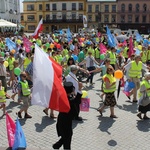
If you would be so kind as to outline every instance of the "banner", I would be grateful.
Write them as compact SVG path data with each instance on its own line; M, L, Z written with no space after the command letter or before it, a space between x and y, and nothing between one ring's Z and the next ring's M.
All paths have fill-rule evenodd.
M87 28L87 18L84 14L83 16L83 27L86 28Z

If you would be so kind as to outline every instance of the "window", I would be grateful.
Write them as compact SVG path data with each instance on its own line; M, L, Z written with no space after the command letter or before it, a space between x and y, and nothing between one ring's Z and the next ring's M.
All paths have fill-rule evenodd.
M53 20L56 20L57 19L56 14L53 14L52 16Z
M136 12L139 12L140 7L139 4L136 4Z
M28 21L32 21L36 19L35 18L34 15L28 15L27 18Z
M46 4L46 11L49 10L50 10L50 5L48 4Z
M146 23L146 15L142 16L142 22L145 23Z
M24 16L21 16L21 20L23 21L24 20Z
M76 19L76 13L72 13L72 19Z
M109 15L105 15L104 18L104 22L107 23L109 22Z
M83 14L79 14L79 19L82 20L83 20Z
M72 3L72 10L76 10L76 3Z
M128 15L128 22L131 23L132 21L132 15Z
M123 14L120 19L122 24L123 23L125 22L125 16Z
M66 3L62 3L62 10L66 10Z
M88 22L91 22L92 20L92 15L88 15Z
M99 12L99 5L96 5L95 8L95 12Z
M28 28L28 30L35 30L35 25L29 25Z
M48 14L46 14L46 20L50 20L50 15Z
M105 12L109 12L109 5L105 5Z
M56 4L52 4L52 10L57 10Z
M121 11L124 12L125 12L125 4L121 4Z
M135 16L135 22L138 23L139 23L139 16Z
M39 22L41 20L42 16L43 15L39 15Z
M79 3L79 10L83 10L83 3Z
M42 4L39 4L39 10L42 10Z
M143 11L146 12L147 10L147 5L145 3L143 6Z
M99 22L100 20L98 15L96 15L95 18L95 22Z
M116 5L112 5L112 12L116 12Z
M112 23L115 23L116 21L116 15L112 15Z
M88 5L88 12L92 12L92 5Z
M132 10L132 4L129 4L128 9L130 13Z
M63 13L62 15L62 19L65 20L66 20L66 13Z
M29 11L33 11L34 9L34 5L27 5L27 10Z

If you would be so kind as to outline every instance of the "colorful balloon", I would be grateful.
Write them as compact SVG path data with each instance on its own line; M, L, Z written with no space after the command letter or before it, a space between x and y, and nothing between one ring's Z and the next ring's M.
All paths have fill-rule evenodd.
M3 52L1 52L1 56L4 57L5 53Z
M21 74L21 69L17 67L17 68L14 69L14 74L18 76Z
M120 70L116 70L114 74L115 78L120 79L123 77L123 72Z
M14 49L10 51L13 53L14 55L16 51Z
M103 54L101 54L100 57L101 60L104 60L105 59L105 55Z
M87 91L83 90L82 93L82 98L86 98L88 95Z
M4 61L4 66L7 67L8 67L9 63L8 65L8 61Z
M50 48L53 49L54 48L54 44L50 44Z

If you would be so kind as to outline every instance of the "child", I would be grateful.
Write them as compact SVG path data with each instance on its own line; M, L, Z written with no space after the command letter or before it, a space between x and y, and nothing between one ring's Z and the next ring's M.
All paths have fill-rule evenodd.
M23 103L20 110L17 114L19 118L22 118L21 112L22 113L24 110L25 114L24 118L32 118L32 116L30 116L27 112L28 108L29 108L31 96L31 92L29 88L28 82L26 81L26 77L27 77L25 72L22 72L20 75L20 81L18 85L18 102L22 101Z
M18 93L18 78L15 74L14 77L12 84L12 93L14 93L11 97L14 101L15 97ZM16 59L14 62L14 68L17 68L19 65L18 61Z
M0 79L0 109L3 108L3 117L6 113L6 104L5 106L6 100L6 95L4 87L2 86L2 82Z

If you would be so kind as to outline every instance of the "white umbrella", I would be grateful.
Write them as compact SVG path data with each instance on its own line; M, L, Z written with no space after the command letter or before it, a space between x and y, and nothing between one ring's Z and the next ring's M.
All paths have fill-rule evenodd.
M130 38L126 36L128 35L119 35L115 37L117 38L116 39L119 41L123 41L128 39Z

